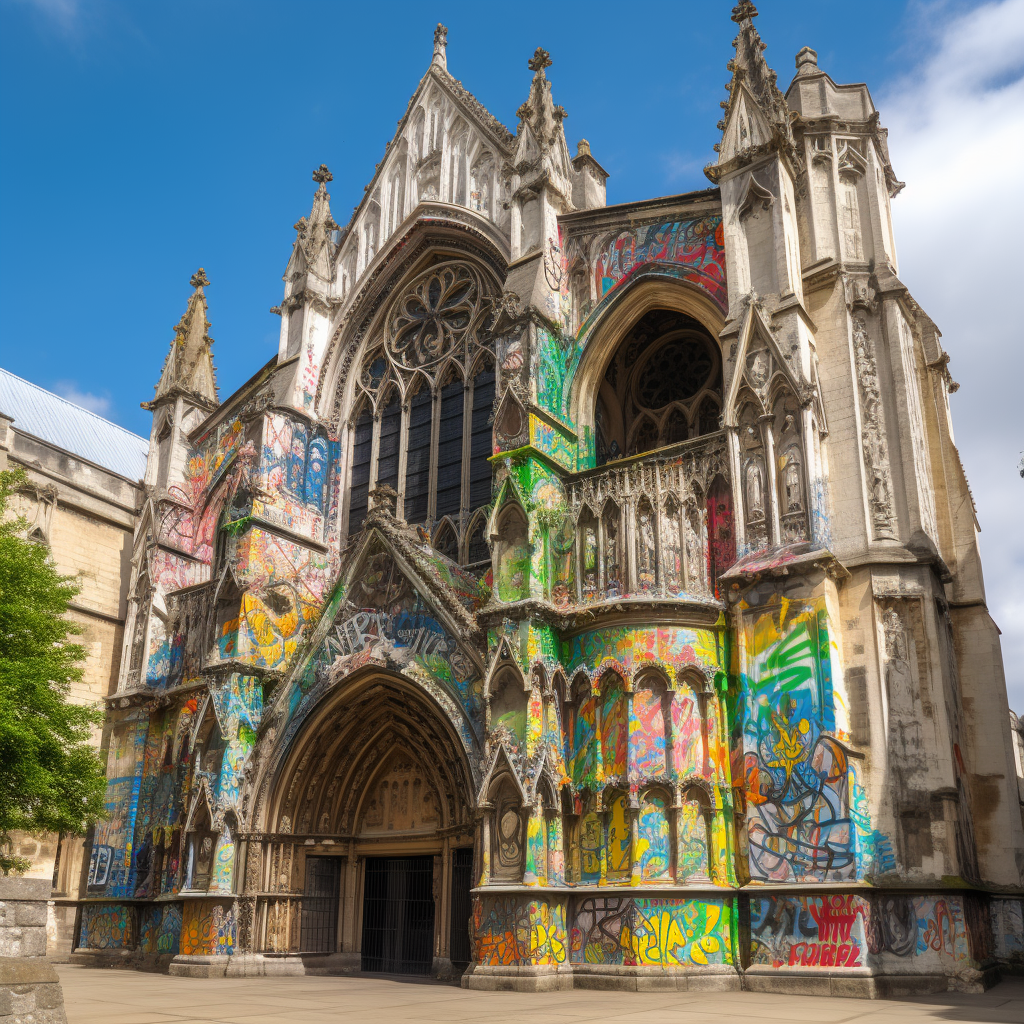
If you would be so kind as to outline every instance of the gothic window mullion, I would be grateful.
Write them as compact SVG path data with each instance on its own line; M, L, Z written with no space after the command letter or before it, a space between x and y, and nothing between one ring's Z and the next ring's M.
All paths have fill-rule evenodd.
M468 378L464 383L463 404L463 418L462 459L460 515L465 513L470 506L472 447L473 410L475 383L474 378Z
M432 525L437 515L438 459L440 443L441 401L441 388L432 389L431 434L428 493L427 521Z
M378 462L380 442L381 424L381 411L378 407L373 414L373 431L371 445L370 470L369 483L369 490L373 491L377 483Z
M432 454L437 464L436 485L433 490L434 510L433 516L436 521L446 515L458 516L462 501L462 481L465 459L465 403L464 386L461 379L454 378L440 390L439 399L438 433L433 447L437 450Z
M368 495L371 485L371 471L373 463L373 441L376 425L376 419L369 407L365 406L348 431L348 455L345 479L350 484L345 489L344 522L347 535L360 528L368 507ZM358 517L354 524L353 517Z
M399 518L404 518L409 435L410 419L410 400L407 395L400 405L400 422L398 442L398 462L396 491L398 492L397 506L397 514Z
M464 495L464 506L468 509L485 506L490 502L492 473L489 460L492 449L492 414L496 374L492 362L478 362L478 367L472 379L473 391L471 401L472 413L469 425L470 438L469 465L469 486L468 499Z

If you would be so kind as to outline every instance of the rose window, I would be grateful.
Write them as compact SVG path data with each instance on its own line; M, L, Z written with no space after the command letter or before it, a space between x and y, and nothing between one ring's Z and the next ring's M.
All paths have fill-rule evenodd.
M393 309L389 325L390 347L391 354L399 364L409 368L418 368L432 365L460 346L466 334L475 322L481 293L480 285L474 272L465 264L446 264L431 269L417 279Z

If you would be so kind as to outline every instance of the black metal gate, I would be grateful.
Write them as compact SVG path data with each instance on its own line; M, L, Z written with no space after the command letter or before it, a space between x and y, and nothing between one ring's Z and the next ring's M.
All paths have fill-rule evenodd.
M451 877L450 959L455 970L464 971L472 959L470 936L472 909L470 891L472 887L473 848L461 848L453 851Z
M339 913L340 857L307 857L305 864L305 886L301 909L301 927L300 948L301 952L335 952L337 947L337 928Z
M363 971L408 974L430 974L432 965L434 936L433 856L401 858L367 857L364 890L362 945L362 967Z

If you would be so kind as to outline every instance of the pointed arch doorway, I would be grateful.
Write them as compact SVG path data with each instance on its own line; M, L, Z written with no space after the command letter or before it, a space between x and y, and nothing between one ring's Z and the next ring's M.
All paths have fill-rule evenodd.
M474 851L473 790L467 759L453 728L430 695L398 675L367 669L339 682L299 733L275 780L264 860L266 897L261 901L265 951L300 955L306 970L346 973L359 971L449 976L468 965L470 900Z

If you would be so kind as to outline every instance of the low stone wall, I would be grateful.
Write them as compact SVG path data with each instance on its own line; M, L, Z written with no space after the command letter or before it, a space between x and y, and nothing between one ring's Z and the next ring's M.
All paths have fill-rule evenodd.
M47 952L47 903L51 887L49 880L41 879L0 876L0 957L44 957Z
M0 957L0 1024L66 1024L63 996L58 976L54 967L43 959L31 958Z

